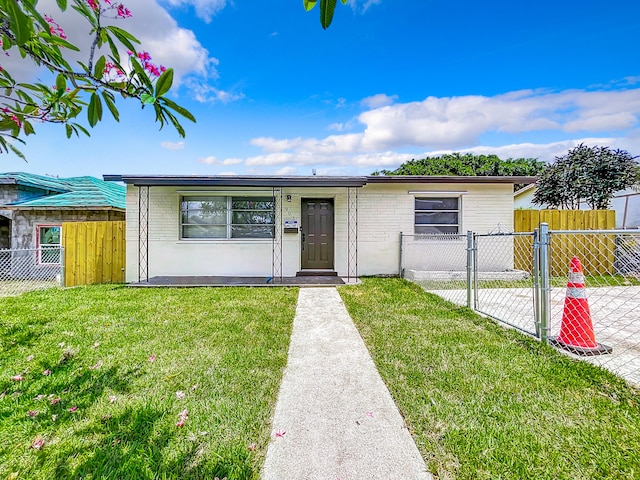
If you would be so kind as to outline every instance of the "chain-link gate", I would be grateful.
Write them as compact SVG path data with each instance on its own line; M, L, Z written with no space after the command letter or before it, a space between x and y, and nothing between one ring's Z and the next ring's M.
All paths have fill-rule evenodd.
M37 249L0 249L0 297L19 295L26 292L39 289L61 286L64 275L64 248L57 246L49 246Z
M419 284L425 289L459 305L465 305L486 316L557 346L565 353L605 367L640 385L640 231L618 230L550 231L544 222L535 232L525 233L450 235L402 235L400 268L404 277Z

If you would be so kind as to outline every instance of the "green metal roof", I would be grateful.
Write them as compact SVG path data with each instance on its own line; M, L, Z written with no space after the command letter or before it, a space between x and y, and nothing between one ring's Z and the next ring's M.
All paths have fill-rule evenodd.
M94 177L86 176L66 178L54 178L18 172L20 173L6 173L0 174L0 184L14 184L26 186L43 190L43 196L38 198L3 206L3 208L28 209L113 209L126 210L126 188L122 185L104 181Z

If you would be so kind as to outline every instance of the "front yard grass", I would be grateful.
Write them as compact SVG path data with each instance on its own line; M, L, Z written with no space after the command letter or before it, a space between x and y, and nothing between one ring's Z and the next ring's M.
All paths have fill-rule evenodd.
M491 321L425 292L418 286L399 279L364 279L363 285L343 287L339 290L380 372L404 417L429 468L439 479L640 479L640 392L609 372L584 362L574 361L531 338L499 326Z
M275 288L263 289L232 288L216 289L133 289L120 286L96 286L34 292L18 297L0 299L0 479L152 479L169 478L192 479L258 479L270 435L270 423L286 359L298 289Z

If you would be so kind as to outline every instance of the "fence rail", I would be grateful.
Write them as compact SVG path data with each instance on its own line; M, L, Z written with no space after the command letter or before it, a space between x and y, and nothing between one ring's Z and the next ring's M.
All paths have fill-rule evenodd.
M34 290L62 286L64 249L60 247L46 247L42 249L0 249L0 297L17 295Z
M634 383L640 384L640 230L550 230L544 222L535 231L506 234L467 234L464 255L456 243L450 253L455 258L446 269L446 240L417 243L413 236L403 236L401 242L403 253L411 243L412 255L402 255L401 268L405 277L421 285L427 290L458 304L467 306L504 324L561 347L563 352L612 370ZM569 276L569 270L574 257L580 261L582 273ZM611 347L611 352L601 355L597 348L591 348L591 337L599 345ZM430 270L428 257L439 257L439 270ZM583 351L572 347L583 344L589 346ZM461 269L459 264L461 260L467 260ZM584 283L569 282L577 279Z

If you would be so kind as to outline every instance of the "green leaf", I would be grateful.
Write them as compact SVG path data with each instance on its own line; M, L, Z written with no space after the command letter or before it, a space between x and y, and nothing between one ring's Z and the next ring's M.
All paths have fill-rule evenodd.
M154 104L156 100L156 99L153 95L146 93L145 93L140 96L141 101L143 105L147 105Z
M141 81L142 81L149 91L153 91L153 86L146 72L143 68L140 62L137 58L132 57L131 62L135 72Z
M107 91L103 91L102 96L109 110L116 121L119 122L119 112L115 104L114 95Z
M95 92L92 93L88 108L87 107L88 120L91 127L94 127L102 118L102 104L99 96Z
M7 9L6 13L9 19L10 28L16 39L16 43L20 46L24 45L31 37L33 32L32 22L22 10L19 3L15 1L10 1L6 3Z
M341 0L342 4L346 5L347 4L349 0Z
M65 11L67 7L67 0L56 0L57 4L61 11Z
M180 137L184 138L186 135L184 129L179 122L176 117L166 110L165 112L164 112L180 136Z
M105 67L106 63L106 59L104 55L97 60L97 61L94 67L94 77L100 79L104 76Z
M337 4L336 0L320 0L320 21L323 29L327 29L330 25L333 19L334 12Z
M158 79L155 86L155 96L160 97L169 91L171 87L173 80L173 69L170 68L165 71L161 75Z
M71 125L69 124L65 124L66 134L67 138L70 138L73 132L73 129Z
M21 151L16 148L16 147L9 143L8 145L9 147L12 151L15 154L19 157L26 162L27 162L26 157L23 155Z
M135 48L133 44L134 43L140 44L139 40L128 32L124 30L114 26L109 26L104 28L112 33L119 41L131 51L135 51Z
M58 94L58 96L63 95L66 89L66 79L64 75L62 74L58 74L56 78L56 87Z
M107 36L107 41L109 45L110 50L112 54L112 59L116 59L116 63L120 63L120 55L117 47L111 38L111 37Z
M306 11L308 11L312 10L315 6L317 2L317 0L303 0L303 4Z
M77 136L79 136L78 131L79 130L87 136L89 137L90 135L89 131L82 126L82 125L75 123L73 124L72 124L75 131Z
M35 134L35 131L31 123L27 121L24 121L23 124L23 129L26 135Z
M170 100L165 97L159 100L170 108L186 118L190 120L196 124L196 119L189 111Z

